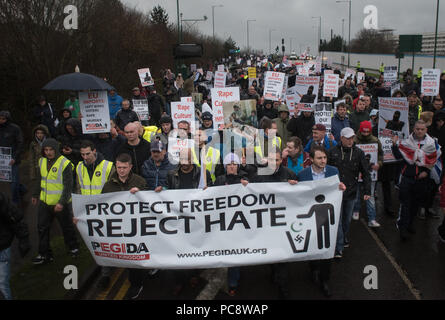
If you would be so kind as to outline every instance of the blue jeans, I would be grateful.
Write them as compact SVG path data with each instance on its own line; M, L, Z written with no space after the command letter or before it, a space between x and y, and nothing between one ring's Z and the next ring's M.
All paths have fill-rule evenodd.
M166 102L165 105L165 110L163 110L167 113L166 114L170 116L171 114L171 107L170 102Z
M0 291L6 300L12 300L12 298L9 281L10 281L10 261L11 255L10 248L6 248L8 249L1 250L0 253Z
M371 181L371 195L370 193L371 198L369 200L365 201L367 210L368 222L373 221L371 220L376 220L375 198L374 194L375 194L376 181ZM357 191L357 196L355 202L354 208L353 212L360 212L361 204L361 199L360 195L361 195L360 189L363 184L363 182L359 182L359 187Z
M355 199L350 199L352 200L343 200L342 202L342 206L339 223L338 232L337 234L336 251L342 252L344 248L345 240L349 231L349 228L353 213Z

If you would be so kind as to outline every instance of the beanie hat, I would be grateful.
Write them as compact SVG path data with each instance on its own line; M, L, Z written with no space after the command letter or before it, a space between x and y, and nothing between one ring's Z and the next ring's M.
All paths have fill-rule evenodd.
M370 121L364 121L360 123L360 127L359 131L362 132L365 130L363 129L368 129L370 131L372 130L372 126Z
M166 115L165 115L161 117L160 120L160 124L166 123L170 123L173 124L172 118L170 116Z

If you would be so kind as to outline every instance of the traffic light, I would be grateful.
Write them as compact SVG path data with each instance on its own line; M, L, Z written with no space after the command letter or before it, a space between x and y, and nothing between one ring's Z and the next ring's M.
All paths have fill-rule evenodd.
M284 38L282 38L282 45L284 45Z

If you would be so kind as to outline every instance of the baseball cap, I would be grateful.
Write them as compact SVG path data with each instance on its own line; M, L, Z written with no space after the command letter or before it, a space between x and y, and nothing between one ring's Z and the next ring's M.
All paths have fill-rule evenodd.
M154 140L156 141L152 141L150 145L151 149L151 151L161 152L161 151L165 150L165 145L159 140Z
M370 116L377 116L379 111L377 109L373 109L372 111L371 109Z
M231 164L233 162L239 165L240 164L240 160L238 156L237 155L233 153L230 153L225 156L223 163L225 165Z
M340 137L350 138L356 135L355 134L355 133L353 129L349 127L346 127L342 129L340 135L342 136Z
M326 129L325 125L321 124L315 124L312 128L312 130L325 131L326 131Z

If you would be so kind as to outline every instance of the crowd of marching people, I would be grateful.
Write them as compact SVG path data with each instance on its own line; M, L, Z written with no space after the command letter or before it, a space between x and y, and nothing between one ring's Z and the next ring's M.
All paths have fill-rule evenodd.
M404 73L400 89L392 93L384 84L383 75L373 77L368 75L359 82L356 77L348 78L338 69L324 65L317 75L321 77L319 92L313 92L313 86L301 99L301 103L311 103L315 94L319 101L333 103L331 129L315 121L314 110L290 111L284 100L271 101L264 98L265 71L286 72L289 83L297 74L296 67L282 61L256 64L257 79L249 84L247 60L257 61L256 56L225 60L207 68L213 72L219 64L224 64L227 71L226 87L240 87L240 100L256 100L256 110L249 115L248 125L254 128L256 144L251 145L244 136L241 145L234 146L225 138L227 129L216 127L212 111L202 106L212 106L211 95L212 79L196 71L189 75L175 74L168 68L162 75L162 92L158 93L154 86L137 86L125 92L108 91L108 100L111 122L110 133L83 134L81 124L82 118L76 93L72 93L61 110L42 96L38 98L33 114L35 125L29 147L31 202L38 214L37 228L39 241L37 254L32 260L33 264L46 264L54 259L50 244L51 224L56 217L61 227L68 252L74 259L79 253L79 239L73 217L71 194L92 195L111 192L151 190L158 192L174 189L195 189L234 184L281 182L293 184L303 181L316 180L338 175L343 196L341 215L334 258L340 260L350 244L349 231L352 219L358 220L361 212L365 212L368 227L380 228L379 213L394 218L402 242L415 235L413 219L442 219L445 206L445 193L441 189L442 180L433 178L432 169L442 162L440 155L445 143L445 73L441 74L440 94L429 98L420 93L420 77L416 77L410 69ZM19 166L26 148L20 127L13 122L9 111L0 111L0 146L11 148L12 170L11 199L0 192L0 291L7 300L12 298L9 286L9 265L13 237L19 238L22 256L30 250L27 227L24 223L23 210L20 205L27 190L19 181ZM407 97L409 105L409 137L401 139L394 135L392 151L397 161L384 163L382 145L378 138L379 97ZM193 131L190 122L181 121L175 126L172 118L171 103L200 93L200 101L195 101L197 127ZM332 295L329 285L331 259L310 262L312 278L326 296ZM158 270L129 269L130 288L127 294L128 299L136 299L141 293L145 279L156 274ZM323 76L325 69L340 75L339 98L323 97ZM196 148L179 150L179 163L174 163L169 156L169 137L194 139ZM286 264L273 264L273 277L283 298L289 298L288 278ZM176 286L172 293L178 295L187 283L196 283L196 271L175 271ZM229 295L236 295L240 272L240 267L230 267L228 271ZM133 108L133 100L147 100L150 120L141 120ZM378 161L372 164L357 144L378 144ZM103 289L109 287L112 268L103 266L98 286ZM438 228L439 239L445 243L445 221ZM268 174L258 174L258 169L273 164L274 169ZM396 131L400 122L396 113L390 123ZM376 199L377 184L382 186L383 198ZM378 181L371 181L371 171L378 171ZM380 201L383 212L378 212L376 201ZM253 162L245 155L254 154ZM336 100L345 100L334 106Z

